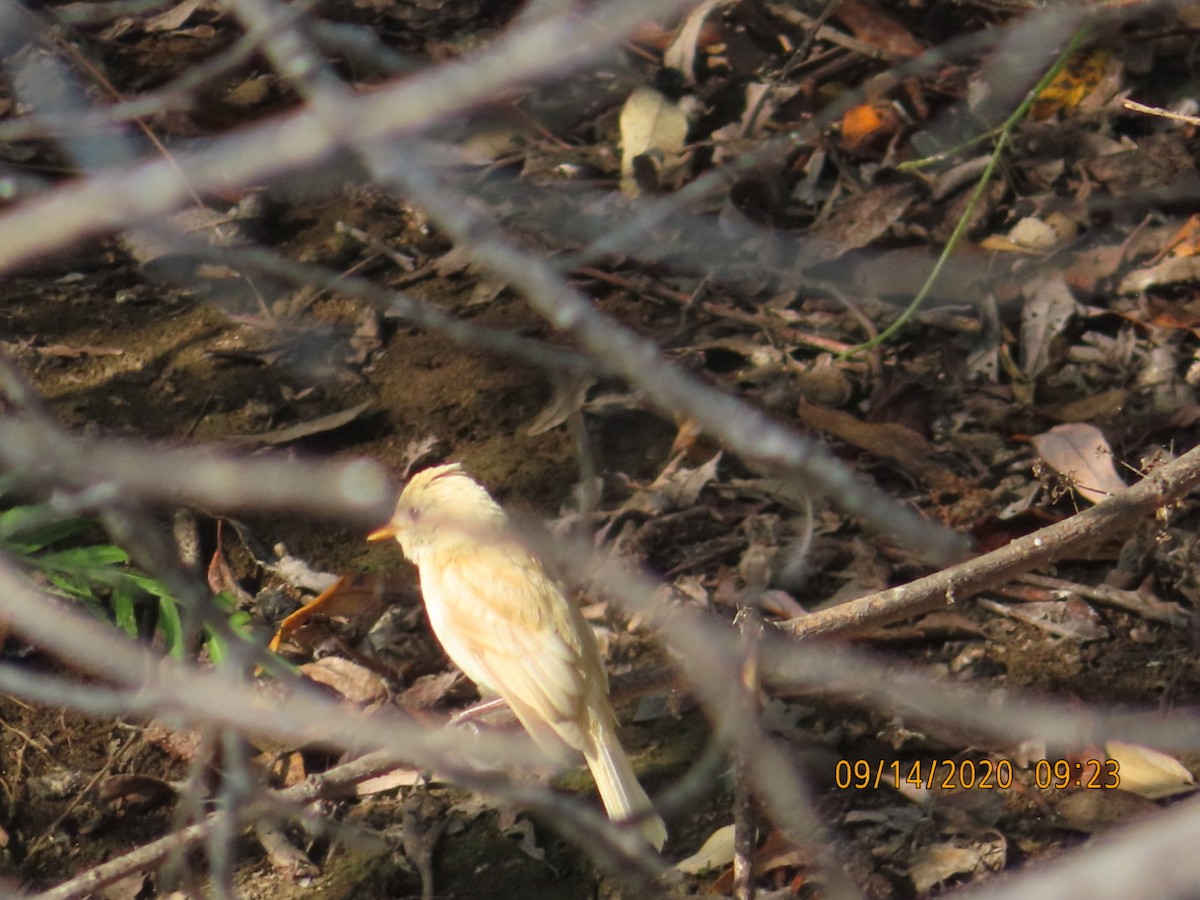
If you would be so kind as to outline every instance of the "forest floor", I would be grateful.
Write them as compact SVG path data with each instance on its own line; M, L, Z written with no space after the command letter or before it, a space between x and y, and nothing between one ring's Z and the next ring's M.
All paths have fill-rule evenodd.
M844 0L798 56L815 20L785 4L737 2L712 10L696 33L651 24L606 65L490 106L437 135L461 151L452 174L527 247L555 260L605 315L650 338L678 364L816 438L896 498L971 539L980 553L1069 516L1198 443L1199 401L1195 126L1127 110L1123 97L1168 107L1189 67L1198 27L1163 8L1102 21L1013 135L973 210L966 208L993 145L962 142L1002 122L1052 63L1074 28L1020 29L1035 12L964 3L868 4ZM785 620L927 574L924 563L818 500L814 506L613 378L577 379L410 324L362 297L242 273L129 232L73 248L0 280L0 349L17 363L61 424L88 436L285 449L307 456L380 459L400 477L433 461L460 460L506 504L556 523L575 512L582 458L602 480L596 520L607 540L675 588L677 598L727 619L748 604ZM848 876L868 897L914 897L1055 857L1188 792L1200 755L1101 745L1064 748L1012 744L815 690L764 696L763 720L806 776ZM875 658L992 696L1032 695L1089 708L1183 709L1200 703L1196 642L1198 507L1187 502L1056 566L1053 583L1022 580L945 610L855 637ZM286 655L345 697L352 675L372 683L361 705L445 714L475 698L429 637L411 569L394 548L329 522L267 515L232 524L195 512L213 586L233 591L262 643L312 594L267 572L261 546L354 581L338 610L285 641ZM423 874L439 897L620 897L622 883L546 826L438 783L381 790L338 804L329 815L382 839L306 838L299 863L246 833L236 847L239 897L419 897L423 872L401 852L397 824L430 823L433 868ZM96 786L120 775L176 783L193 771L204 737L137 719L103 720L0 695L0 873L14 890L40 891L179 827L172 791ZM476 325L555 344L556 331L513 290L456 250L426 216L347 159L326 172L198 206L199 228L221 227L282 257L364 277ZM74 69L90 96L147 94L229 50L241 31L214 3L196 3L56 31L15 53L93 59L106 82ZM652 796L685 774L711 738L706 716L663 668L652 639L610 603L583 598L608 654L624 742ZM324 22L368 28L398 58L418 66L459 56L508 27L515 10L493 3L338 2L321 6ZM144 120L169 151L294 108L297 94L255 54L207 79L188 105ZM758 158L688 210L704 228L667 222L643 237L641 250L579 258L643 194L667 195L813 119L851 91L864 92L815 139ZM798 897L823 894L819 849L765 825L758 885ZM863 764L1014 770L1007 789L958 791L851 784ZM724 775L669 818L668 861L683 860L732 819L732 787ZM1156 769L1151 791L1037 785L1036 760L1111 760ZM184 856L157 873L137 871L101 894L114 900L202 889L204 863ZM0 160L49 184L71 166L55 143L0 134ZM918 291L962 215L968 229L924 306L898 334L854 356ZM18 99L14 64L0 93L0 126L21 122L35 102ZM728 863L719 855L691 889L730 893ZM4 657L35 668L59 666L12 636ZM629 98L639 83L659 86L647 125ZM622 181L621 153L648 129L647 152ZM878 79L944 45L946 56L904 78ZM959 155L926 170L897 167L951 146ZM333 762L311 747L293 760L303 774ZM807 259L786 255L778 237L802 238ZM361 91L391 76L383 68L357 75ZM1126 609L1096 599L1101 588L1122 593ZM286 753L257 745L268 772ZM996 32L983 50L951 42ZM681 115L688 138L671 144Z

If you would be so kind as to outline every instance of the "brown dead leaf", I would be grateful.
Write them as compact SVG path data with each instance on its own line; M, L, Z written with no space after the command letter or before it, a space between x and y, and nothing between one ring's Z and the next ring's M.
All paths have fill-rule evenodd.
M1055 341L1063 332L1070 319L1079 311L1080 307L1061 273L1051 272L1031 280L1025 286L1026 300L1022 307L1021 325L1020 366L1023 373L1030 379L1034 379L1055 360Z
M1185 330L1195 333L1200 329L1200 300L1194 297L1170 298L1151 296L1146 298L1145 307L1149 322L1158 328Z
M1062 422L1089 422L1114 418L1122 412L1130 394L1128 389L1119 388L1085 396L1071 402L1039 408L1042 414Z
M333 656L326 656L315 662L300 666L301 672L314 681L331 688L347 700L358 706L367 706L384 698L387 694L387 688L380 676L366 667L345 658Z
M841 0L834 12L834 17L842 22L857 39L903 58L914 58L924 53L927 47L896 19L864 0Z
M880 237L888 233L907 211L916 198L915 189L910 184L897 183L875 187L847 201L838 208L823 226L814 232L813 237L830 242L833 255L838 255L870 245Z
M1200 215L1191 215L1168 240L1165 255L1173 257L1185 257L1197 255L1200 251Z
M152 722L144 729L144 736L148 743L161 749L172 756L187 763L194 762L201 749L205 746L204 735L197 730L183 730L170 728L158 722Z
M1001 833L992 829L982 829L974 834L957 834L940 843L917 849L909 868L909 876L918 894L925 895L937 886L957 876L981 874L998 871L1004 867L1007 857L1007 841Z
M225 554L222 538L223 524L222 520L217 520L217 535L216 546L207 568L207 583L213 594L226 593L243 603L248 602L253 599L242 587L234 574Z
M342 428L356 420L374 406L374 401L368 400L349 408L263 433L237 436L226 439L223 443L233 445L261 444L275 446L294 442Z
M1093 425L1082 423L1068 423L1053 428L1030 439L1034 447L1044 462L1061 475L1086 499L1093 503L1098 503L1127 487L1115 470L1111 448L1102 433Z
M807 866L811 857L810 853L797 845L777 830L772 830L767 836L762 846L755 849L752 856L752 868L756 878L766 876L780 869L793 869ZM732 895L734 888L734 873L732 867L728 867L708 888L711 893L722 895Z
M934 469L938 466L932 458L933 448L925 438L906 426L890 423L866 423L847 413L814 406L802 401L798 406L797 415L807 426L827 433L854 446L880 457L892 460L911 473L920 476Z
M404 691L396 697L396 704L405 709L426 709L438 706L463 678L458 670L451 670L442 673L426 675L418 678Z
M1068 791L1051 791L1050 803L1056 816L1055 822L1058 826L1089 834L1100 832L1158 812L1159 808L1154 802L1130 793L1117 790L1072 790Z
M176 798L176 790L171 784L158 778L137 774L124 774L106 777L97 786L97 797L104 803L127 812L144 811L160 807Z

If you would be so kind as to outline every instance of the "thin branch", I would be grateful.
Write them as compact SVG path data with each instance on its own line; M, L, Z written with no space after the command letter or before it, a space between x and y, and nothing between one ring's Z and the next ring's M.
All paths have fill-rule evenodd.
M952 605L1022 574L1076 553L1097 541L1112 538L1181 499L1200 483L1200 445L1175 460L1149 472L1142 481L1084 511L1018 539L994 551L921 579L782 623L780 627L796 638L828 634L850 635Z

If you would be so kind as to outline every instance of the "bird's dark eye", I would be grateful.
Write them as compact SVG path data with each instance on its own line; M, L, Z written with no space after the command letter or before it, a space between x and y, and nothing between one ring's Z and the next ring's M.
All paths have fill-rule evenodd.
M417 522L420 518L420 510L411 506L407 511L409 519L413 522Z

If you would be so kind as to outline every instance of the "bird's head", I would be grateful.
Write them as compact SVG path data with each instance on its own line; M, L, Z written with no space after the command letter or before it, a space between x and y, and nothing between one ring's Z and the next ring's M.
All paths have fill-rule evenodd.
M433 554L495 538L504 529L505 514L483 487L466 473L460 463L450 463L423 470L412 477L401 494L392 518L388 524L369 534L368 541L396 538L407 557L419 566Z

